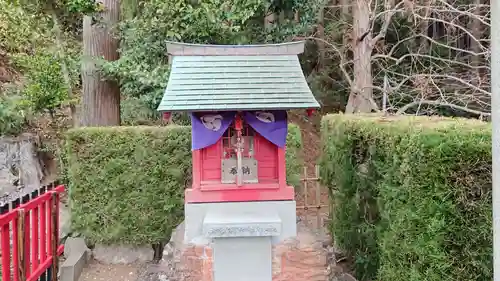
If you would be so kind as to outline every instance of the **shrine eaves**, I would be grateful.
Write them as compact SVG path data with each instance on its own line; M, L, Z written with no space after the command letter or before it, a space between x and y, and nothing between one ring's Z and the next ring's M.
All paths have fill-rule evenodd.
M304 51L304 42L298 42L264 45L240 45L234 46L204 45L170 42L166 45L168 53L172 56L171 63L171 71L166 89L158 110L164 112L187 111L193 112L200 111L268 110L309 109L320 107L308 86L297 55Z

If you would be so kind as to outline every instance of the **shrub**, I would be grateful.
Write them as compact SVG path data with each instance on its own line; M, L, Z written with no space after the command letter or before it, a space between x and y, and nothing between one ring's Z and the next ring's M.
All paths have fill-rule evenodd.
M68 85L65 84L61 69L61 61L51 53L47 52L40 52L33 55L19 54L13 56L16 66L24 70L26 78L26 83L22 89L23 103L27 106L34 112L42 112L47 111L53 114L57 108L69 100L68 93Z
M10 95L8 96L0 96L0 136L9 135L16 135L22 132L22 130L26 124L26 113L24 109L20 104L20 99L18 96Z
M322 122L323 151L322 166L322 179L331 191L334 212L331 230L338 243L350 256L354 257L357 277L363 280L429 280L492 280L491 161L491 126L474 120L417 117L409 118L331 115L324 118Z
M289 124L288 129L287 141L286 154L286 162L287 182L290 186L299 187L301 183L300 179L303 166L303 160L301 156L302 150L302 146L301 133L300 129L297 125L293 124Z
M67 174L70 185L70 192L73 229L82 234L91 241L109 244L119 243L124 244L151 244L163 241L170 236L171 231L183 218L183 193L191 172L190 127L169 126L167 127L125 127L81 128L69 130L65 141L66 149ZM287 173L291 184L296 184L300 170L301 161L298 157L301 145L299 128L291 124L288 137L289 145L286 157L289 169Z

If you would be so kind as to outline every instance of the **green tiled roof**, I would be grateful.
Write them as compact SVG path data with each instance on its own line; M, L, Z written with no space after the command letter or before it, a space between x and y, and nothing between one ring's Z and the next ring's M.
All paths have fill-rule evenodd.
M315 108L320 107L310 90L303 74L297 55L303 51L303 41L285 44L242 46L219 46L176 43L170 43L167 48L169 53L172 57L172 66L167 87L162 100L158 108L159 111L212 111L235 110L261 110L284 109Z

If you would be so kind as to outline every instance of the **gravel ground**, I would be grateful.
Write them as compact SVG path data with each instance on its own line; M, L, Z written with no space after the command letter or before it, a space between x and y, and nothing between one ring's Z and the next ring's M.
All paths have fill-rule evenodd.
M143 265L141 269L138 277L135 281L173 281L178 280L174 276L174 271L172 267L166 266L164 262L161 264L151 263Z

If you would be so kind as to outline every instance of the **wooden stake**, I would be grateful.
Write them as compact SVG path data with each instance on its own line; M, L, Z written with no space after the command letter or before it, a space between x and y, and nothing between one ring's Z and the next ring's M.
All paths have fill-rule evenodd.
M18 271L19 280L22 281L26 281L25 260L28 257L25 257L25 248L24 250L25 242L25 213L24 209L19 209L18 212L18 230L17 235L18 257L18 266L16 270Z
M307 171L307 167L303 167L304 179L304 202L305 210L309 209L308 208L308 184Z
M319 180L317 180L316 183L316 197L317 215L317 228L320 229L321 229L321 186ZM316 178L319 178L319 166L316 165L315 168L315 174Z

